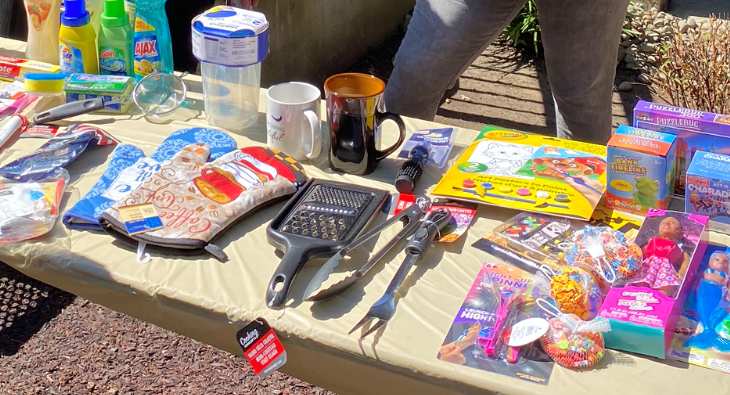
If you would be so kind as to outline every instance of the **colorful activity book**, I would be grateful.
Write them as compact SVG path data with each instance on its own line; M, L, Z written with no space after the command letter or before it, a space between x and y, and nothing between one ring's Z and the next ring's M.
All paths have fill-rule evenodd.
M461 155L438 183L432 193L439 196L500 206L525 211L544 213L560 216L589 220L606 190L606 146L525 133L488 125L481 132L475 140Z

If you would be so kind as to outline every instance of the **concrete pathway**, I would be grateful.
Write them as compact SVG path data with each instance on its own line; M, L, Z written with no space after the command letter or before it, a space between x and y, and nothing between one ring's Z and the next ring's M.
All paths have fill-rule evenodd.
M488 123L535 133L554 134L555 128L555 111L545 68L542 63L522 62L517 54L511 48L495 44L491 46L464 72L459 81L458 90L445 101L439 109L436 121L474 129L478 129ZM640 98L651 99L650 95L645 87L637 86L634 91L626 93L614 92L612 106L614 126L623 123L630 123L630 117L634 105ZM619 71L617 83L628 78L623 72Z

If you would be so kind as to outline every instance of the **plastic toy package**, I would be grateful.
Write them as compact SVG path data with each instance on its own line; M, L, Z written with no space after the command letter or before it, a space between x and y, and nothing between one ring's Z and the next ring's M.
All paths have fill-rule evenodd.
M69 179L68 173L62 169L58 175L33 182L18 182L10 180L4 180L0 181L0 229L0 246L11 244L43 236L52 230L59 215L59 206Z
M540 339L542 347L555 362L564 367L574 369L587 369L595 366L605 356L605 346L602 333L610 331L610 322L604 318L599 317L589 321L584 321L572 314L559 314L549 320L549 329Z
M614 230L606 226L586 226L585 228L575 233L572 239L572 245L565 258L566 263L572 266L579 266L591 271L607 286L626 283L640 272L642 263L642 251L635 243L628 241L623 233Z
M696 279L683 307L681 315L676 325L669 354L670 358L725 372L730 374L730 294L728 290L730 283L730 248L723 246L709 245L706 251Z
M467 147L441 179L433 191L437 196L477 202L525 211L543 213L586 220L590 219L606 188L606 147L598 145L529 134L487 125L472 144Z
M531 275L511 265L490 263L484 265L477 275L440 348L437 357L441 360L493 372L542 384L547 384L554 364L541 348L538 342L530 342L514 347L508 345L511 341L511 332L515 330L514 324L534 317L543 317L544 313L536 305L532 294Z
M558 270L543 266L535 275L533 282L534 286L533 295L548 301L559 309L561 313L573 314L584 320L591 320L597 315L603 299L604 291L600 286L599 282L591 272L580 267L574 267L562 265Z
M64 134L50 139L33 153L8 163L0 168L0 176L18 181L37 181L58 177L65 171L64 167L78 159L89 146L98 146L113 145L117 143L115 139L103 130L93 125L80 124L70 126Z
M556 270L563 263L566 255L574 246L573 238L575 234L587 226L585 222L540 214L520 213L496 228L492 233L477 241L474 246L504 260L517 265L528 271L534 271L544 264ZM594 213L591 223L609 228L621 234L613 237L623 239L627 244L637 234L642 222L643 218L630 214L616 211L600 206Z
M706 248L708 217L680 212L650 209L635 241L642 250L641 271L623 286L615 286L608 290L599 314L611 321L612 330L605 335L606 347L663 358L667 357L672 336L682 305L689 294Z

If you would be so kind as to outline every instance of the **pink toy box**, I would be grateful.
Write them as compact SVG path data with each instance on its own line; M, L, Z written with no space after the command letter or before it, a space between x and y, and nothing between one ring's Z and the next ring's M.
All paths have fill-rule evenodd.
M643 255L642 273L622 287L616 286L610 289L604 301L599 314L611 321L611 331L604 335L607 347L662 358L666 358L670 346L674 328L686 296L702 260L707 244L707 236L706 227L709 217L665 210L650 209L636 239L636 243L642 249Z

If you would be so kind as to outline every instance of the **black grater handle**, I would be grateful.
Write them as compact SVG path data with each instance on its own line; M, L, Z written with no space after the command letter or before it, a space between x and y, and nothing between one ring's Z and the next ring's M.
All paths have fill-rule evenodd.
M298 271L300 266L307 262L308 258L304 250L294 248L288 250L277 267L271 279L267 288L266 301L269 308L278 308L284 305L286 301L290 286L294 277Z

